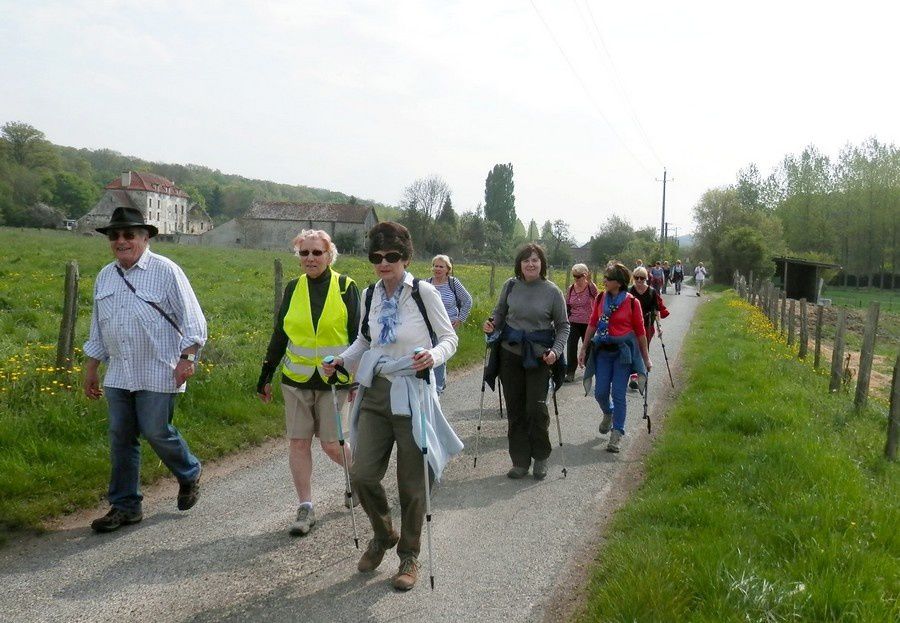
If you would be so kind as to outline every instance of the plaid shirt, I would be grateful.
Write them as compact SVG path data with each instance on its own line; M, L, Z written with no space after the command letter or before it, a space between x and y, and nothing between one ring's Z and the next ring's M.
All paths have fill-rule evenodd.
M94 299L89 338L83 349L86 356L106 362L108 366L103 386L135 391L144 390L165 393L184 392L185 384L175 387L174 370L182 352L191 345L204 346L207 336L206 320L188 280L181 268L169 259L151 252L148 247L134 266L122 272L137 292L132 292L116 271L117 262L112 262L101 269L94 286ZM160 313L145 301L154 301L172 318L182 331L181 337Z

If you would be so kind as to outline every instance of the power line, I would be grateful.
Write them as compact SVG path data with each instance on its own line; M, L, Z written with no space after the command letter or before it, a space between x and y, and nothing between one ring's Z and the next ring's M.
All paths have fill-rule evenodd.
M618 88L622 94L632 118L644 141L658 163L662 166L663 162L656 151L637 115L634 106L611 54L597 23L592 9L588 0L582 0L586 8L598 40L600 43L600 47L598 47L594 37L590 37L595 48L599 52L601 47L606 56L611 67L614 80ZM579 11L579 15L582 14L578 4L578 0L573 0Z
M547 23L543 16L538 9L533 0L529 0L532 7L553 42L561 54L591 103L618 140L626 149L632 157L645 171L648 175L653 176L652 172L629 146L615 128L594 98L591 92L560 44Z

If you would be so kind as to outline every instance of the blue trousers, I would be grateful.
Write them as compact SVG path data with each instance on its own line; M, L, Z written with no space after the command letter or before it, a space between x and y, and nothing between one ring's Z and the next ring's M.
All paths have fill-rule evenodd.
M199 476L201 466L199 461L190 451L186 443L172 423L176 394L145 391L132 392L116 388L105 387L104 391L108 405L109 434L111 461L111 475L108 494L109 505L127 512L136 512L141 510L142 495L140 489L141 448L138 436L143 435L155 452L180 483L191 482Z
M607 351L598 349L596 353L595 368L595 397L603 414L613 414L613 428L624 434L624 428L626 416L626 400L627 386L632 369L632 365L620 363L620 351Z
M442 394L446 387L446 363L440 366L434 367L434 373L437 391L439 395Z

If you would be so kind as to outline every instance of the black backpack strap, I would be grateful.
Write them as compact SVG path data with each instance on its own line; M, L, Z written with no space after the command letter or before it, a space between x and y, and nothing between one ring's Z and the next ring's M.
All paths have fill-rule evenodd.
M455 283L458 280L452 276L448 279L451 290L454 295L457 308L460 312L462 308L461 303L457 289ZM429 278L429 284L431 281Z
M433 346L437 345L437 338L428 316L426 308L419 289L419 279L414 277L411 294L425 322Z
M369 326L369 316L375 284L372 284L367 287L364 294L364 310L360 332L367 341L371 342L371 338Z

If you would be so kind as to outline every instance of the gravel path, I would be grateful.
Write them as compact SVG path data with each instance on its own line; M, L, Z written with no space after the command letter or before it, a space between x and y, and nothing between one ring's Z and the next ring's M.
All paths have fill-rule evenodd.
M145 503L145 521L109 535L93 535L86 519L73 526L12 544L0 553L0 621L115 621L139 619L153 621L540 621L548 615L550 604L578 588L570 585L587 546L596 536L600 517L607 515L617 484L649 447L639 394L630 394L627 430L620 455L605 452L606 437L598 435L599 410L593 397L584 397L580 382L563 386L558 395L569 477L562 478L560 452L555 448L546 481L507 479L506 421L499 419L497 396L487 391L478 467L472 468L480 383L480 369L452 374L443 402L447 414L467 448L452 462L434 493L435 591L429 590L424 533L420 584L407 594L395 593L388 582L399 561L392 550L376 573L364 575L354 569L360 553L353 547L350 517L342 503L343 473L316 449L313 489L319 523L307 538L291 538L286 531L296 509L284 444L276 444L223 475L205 480L201 500L191 512L179 513L172 494ZM703 301L687 286L681 296L665 296L672 315L663 323L669 360L676 360L696 306ZM670 389L658 338L650 346L654 365L649 394L654 412L662 414ZM358 509L362 548L372 534L363 513ZM398 510L392 464L386 481L396 514ZM550 437L557 444L554 421Z

